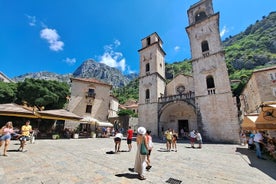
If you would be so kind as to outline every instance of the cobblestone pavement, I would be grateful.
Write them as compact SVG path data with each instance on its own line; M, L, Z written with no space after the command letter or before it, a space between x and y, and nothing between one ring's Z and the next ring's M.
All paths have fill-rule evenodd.
M28 144L26 147L28 152L16 152L19 145L17 140L13 140L9 146L8 157L0 156L0 184L104 184L114 184L149 183L158 184L166 183L177 184L181 181L181 184L197 183L240 184L261 184L259 183L269 184L276 183L276 162L269 160L263 160L257 159L254 152L249 150L245 146L226 144L203 144L203 149L191 149L189 143L184 141L178 143L178 152L165 152L165 143L161 142L154 142L154 148L151 158L153 168L145 174L146 180L142 181L138 179L136 174L129 171L128 168L133 168L136 151L136 142L133 142L133 150L130 152L120 152L116 154L106 154L106 152L114 150L113 138L90 138L88 139L78 139L40 140L36 140L35 144ZM122 140L121 150L127 150L126 140ZM3 150L1 146L1 155Z

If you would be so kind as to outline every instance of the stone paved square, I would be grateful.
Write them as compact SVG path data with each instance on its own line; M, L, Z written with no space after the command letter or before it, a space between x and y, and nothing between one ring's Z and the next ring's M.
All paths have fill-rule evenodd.
M140 181L135 174L127 169L134 166L134 162L136 151L136 142L133 140L133 150L130 152L121 152L117 154L105 154L109 151L114 151L114 144L112 138L90 138L88 139L36 140L35 144L28 144L25 148L29 150L24 153L16 151L19 146L19 141L13 140L9 146L8 157L0 156L0 183L3 184L100 184L118 184L141 183L166 184L170 178L182 181L181 184L209 183L230 184L234 183L245 184L257 184L261 183L270 184L274 184L276 177L276 162L269 160L260 160L256 158L254 151L250 151L244 146L229 144L203 144L203 149L191 149L188 141L178 141L178 152L165 152L165 143L159 140L154 142L154 149L151 157L152 169L145 174L146 180ZM124 138L121 146L121 150L127 150L127 144ZM1 146L1 155L3 150Z

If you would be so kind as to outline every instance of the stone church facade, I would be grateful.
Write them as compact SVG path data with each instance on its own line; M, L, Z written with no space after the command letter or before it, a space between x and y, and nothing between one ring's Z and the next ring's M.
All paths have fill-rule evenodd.
M171 128L178 132L183 128L187 132L195 129L201 132L205 140L220 142L238 143L240 127L238 117L238 112L234 102L232 95L228 73L225 61L225 56L221 42L219 31L219 13L214 13L212 4L212 0L202 0L191 6L187 12L188 14L189 24L186 28L189 37L192 59L191 58L193 72L192 76L184 75L178 75L170 82L166 84L165 71L165 63L164 58L166 54L162 47L163 43L161 39L157 33L153 33L142 40L142 48L138 51L140 55L139 95L139 107L138 112L139 122L139 126L143 126L152 131L152 135L161 136L166 129Z

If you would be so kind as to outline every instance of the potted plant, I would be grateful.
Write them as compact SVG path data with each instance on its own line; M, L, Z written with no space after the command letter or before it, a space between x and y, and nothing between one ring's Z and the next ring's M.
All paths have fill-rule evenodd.
M74 132L73 137L74 139L78 139L79 138L80 126L77 126Z
M91 138L96 138L96 133L92 131L91 134Z
M55 140L60 138L60 135L58 133L54 133L53 135L52 133L52 139L56 139Z

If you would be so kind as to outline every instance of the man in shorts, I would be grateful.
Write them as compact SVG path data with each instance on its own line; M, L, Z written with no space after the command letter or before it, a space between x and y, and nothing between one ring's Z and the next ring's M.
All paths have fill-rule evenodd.
M28 150L24 150L24 146L26 145L26 142L30 140L30 134L33 130L32 129L32 125L31 127L30 122L28 119L25 124L25 126L24 124L21 128L21 135L23 135L19 138L20 142L20 146L18 150L19 151L23 152L26 151Z
M132 131L131 126L129 126L127 133L127 143L129 151L128 149L129 153L130 152L132 148L132 143L133 133L133 129Z

